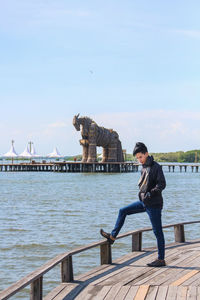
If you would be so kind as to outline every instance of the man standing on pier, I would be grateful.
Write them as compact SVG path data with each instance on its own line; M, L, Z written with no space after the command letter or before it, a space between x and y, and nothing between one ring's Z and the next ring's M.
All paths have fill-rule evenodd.
M101 229L100 232L103 237L107 238L110 244L113 244L124 223L126 216L137 213L146 212L151 220L152 228L157 240L158 254L158 259L146 265L153 267L158 267L165 266L165 243L164 236L162 228L162 222L161 218L163 203L162 190L166 187L166 183L162 168L158 163L154 161L153 156L149 156L147 148L142 142L137 142L133 151L133 154L142 165L141 175L140 179L138 183L139 189L139 201L136 201L133 203L120 209L118 217L114 228L110 234Z

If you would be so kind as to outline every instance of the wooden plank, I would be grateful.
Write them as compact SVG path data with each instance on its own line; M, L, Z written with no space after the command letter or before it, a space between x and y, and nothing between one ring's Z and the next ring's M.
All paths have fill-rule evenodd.
M78 286L78 284L72 283L66 283L66 285L64 289L52 299L55 300L63 300L66 295L67 295L74 289Z
M133 300L135 296L136 295L139 288L138 286L131 286L124 300Z
M169 286L166 298L166 300L176 300L177 290L177 286Z
M101 289L101 287L97 287L97 288L93 286L94 285L87 285L89 286L85 286L85 288L79 293L78 294L76 298L76 300L89 300L94 291L92 291L96 288L96 291L94 292L99 292Z
M178 286L177 293L177 299L175 300L186 300L187 298L187 289L189 288L182 286Z
M123 266L123 267L115 269L113 272L109 273L102 277L101 277L93 282L93 284L110 285L111 282L111 286L112 285L117 283L117 281L113 280L112 277L117 276L117 278L120 278L125 271L125 275L126 273L129 269L129 266Z
M53 299L66 287L67 283L63 283L61 284L55 288L49 293L45 296L43 300L51 300Z
M166 300L167 293L168 289L168 286L159 286L157 294L155 300Z
M139 288L135 297L134 300L144 300L147 294L149 289L149 285L141 285Z
M118 267L120 267L120 264L126 263L128 261L132 259L136 259L142 255L145 255L145 252L139 252L141 253L135 252L134 252L123 256L115 260L112 264L113 265L105 265L99 266L93 269L88 272L75 277L75 280L81 281L85 281L94 276L96 276L102 273L103 272L110 271L108 270L114 269L119 265Z
M197 300L200 300L200 287L197 287Z
M151 285L159 285L166 281L169 278L174 278L170 276L174 276L177 271L177 270L173 268L168 268L168 266L170 267L171 265L172 264L167 264L169 265L165 267L159 268L153 268L154 272L149 276L145 276L147 277L143 279L136 283L139 284L143 284L147 282ZM187 255L182 255L182 257L177 260L176 261L176 266L180 266L178 265L183 262L187 257L191 256L190 252L189 254L188 252Z
M131 281L131 283L129 280L129 284L134 284L141 285L145 283L148 276L148 279L154 277L155 275L153 274L158 273L160 273L159 274L165 271L165 268L157 268L149 267L145 265L143 269L143 274L139 274L141 275L137 278ZM176 261L179 255L179 251L178 253L177 249L172 249L166 253L167 259L167 265L170 265L175 259Z
M156 297L158 290L158 286L150 286L148 292L147 296L146 296L145 300L155 300L156 298Z
M199 273L193 276L194 277L190 279L183 283L183 286L193 285L194 286L200 286L200 271Z
M188 289L187 296L187 300L197 300L197 287L194 286L190 286ZM199 294L198 297L199 299Z
M124 266L119 267L121 268L120 272L112 272L109 276L105 276L100 280L94 282L94 284L111 285L118 283L124 283L123 278L126 282L130 274L134 272L134 276L136 275L136 271L139 272L141 268L139 269L138 270L138 265L142 263L140 262L147 262L149 259L149 257L155 256L155 253L151 253L149 256L147 253L147 255L140 259L132 262L130 264L126 264L124 263L125 266L127 265L127 267L122 267ZM134 264L137 264L137 269L133 268ZM143 265L142 266L143 268ZM145 266L146 268L146 265Z
M126 296L130 288L130 286L122 286L118 293L117 294L115 298L112 298L116 300L121 300L125 299Z
M77 295L78 295L83 291L86 286L87 285L81 284L77 284L77 286L73 288L69 291L66 294L66 290L65 293L63 296L63 299L68 300L75 299ZM69 286L72 283L68 283ZM63 293L64 291L64 290L62 291Z
M195 255L187 258L184 262L184 266L183 264L181 264L180 268L178 264L177 269L176 275L175 273L173 276L174 277L166 277L167 280L164 281L165 285L169 285L173 284L173 283L181 278L187 274L193 270L191 269L195 270L197 265L199 265L200 259L200 253L199 253ZM195 280L195 277L194 279L189 277L191 282ZM193 278L195 276L194 274ZM186 281L188 281L187 278Z
M103 286L100 292L100 294L99 292L95 299L96 300L103 300L109 292L111 288L111 286ZM83 300L85 299L81 299L79 300ZM92 298L91 300L93 300Z
M132 279L125 283L133 285L137 284L138 285L146 284L145 283L147 282L149 284L154 284L154 278L156 279L158 275L160 279L161 274L166 272L168 270L168 266L170 266L172 262L176 259L176 261L178 261L177 257L178 253L177 253L176 249L172 249L167 259L167 267L158 268L148 267L145 266L142 270L142 274L141 272L140 276L131 278ZM183 259L185 258L181 258L181 262ZM156 282L156 280L155 281L155 285L157 285Z
M120 265L115 267L111 272L109 272L102 277L95 280L93 280L93 284L100 284L100 283L104 285L105 285L105 282L104 281L116 275L124 272L128 270L129 268L129 261L126 261ZM143 254L140 253L138 256L138 251L136 255L136 256L130 259L130 263L132 263L132 261L139 260L140 257L143 257L141 256L146 254L145 253ZM108 285L111 285L107 282L106 284ZM114 283L112 285L116 283L114 281Z
M186 274L177 280L170 284L173 286L178 286L180 285L187 280L196 274L199 273L199 270L195 270L191 271Z
M121 288L121 285L119 284L117 284L113 286L112 287L109 291L105 298L103 299L106 300L113 300Z
M148 268L145 263L145 267L141 262L146 263L149 259L149 257L147 256L136 262L131 263L130 266L126 270L122 270L123 272L116 274L114 274L108 278L106 278L103 280L102 280L101 284L106 285L104 284L112 285L118 283L120 283L124 285L132 283L134 280L136 281L142 277L146 278L148 272L149 275L149 272L156 272L155 268ZM172 252L176 252L176 249L174 249L170 251Z

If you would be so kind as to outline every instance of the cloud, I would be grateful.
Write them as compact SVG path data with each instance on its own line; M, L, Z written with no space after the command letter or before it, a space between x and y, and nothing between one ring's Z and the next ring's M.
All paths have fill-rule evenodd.
M150 110L152 111L129 112L115 113L99 114L93 116L94 120L100 125L108 128L112 128L119 133L123 148L127 148L128 152L131 152L135 142L139 141L143 141L148 145L152 152L163 152L183 150L185 151L194 148L200 148L200 114L199 112L163 110Z

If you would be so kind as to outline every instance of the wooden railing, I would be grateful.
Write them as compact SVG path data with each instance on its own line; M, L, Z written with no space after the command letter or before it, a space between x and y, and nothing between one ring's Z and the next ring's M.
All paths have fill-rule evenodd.
M62 282L69 282L73 281L74 277L73 272L73 263L72 259L73 255L77 254L90 249L100 246L100 258L101 264L112 264L112 255L111 246L106 240L101 240L101 241L93 243L83 247L77 248L69 252L64 253L57 256L53 259L42 266L38 269L15 283L0 293L0 300L6 300L20 291L24 288L29 285L31 286L30 291L30 300L42 300L43 288L43 276L49 271L59 264L61 264L61 276ZM119 239L129 236L132 236L132 251L142 251L142 233L153 230L151 227L141 229L132 231L120 235L116 238ZM166 225L162 228L167 228L174 227L174 232L175 242L181 243L186 241L185 240L184 225L192 224L196 223L200 223L200 221L194 221L190 222L186 222Z

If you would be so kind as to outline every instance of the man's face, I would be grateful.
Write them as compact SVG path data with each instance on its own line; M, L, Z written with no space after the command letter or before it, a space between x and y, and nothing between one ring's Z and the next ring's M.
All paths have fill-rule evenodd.
M144 154L140 152L136 154L136 157L138 161L142 164L146 164L145 163L149 154L148 153L147 151L145 154Z

